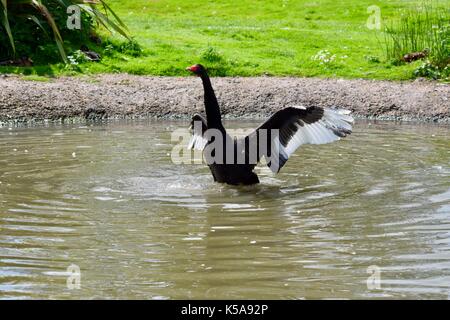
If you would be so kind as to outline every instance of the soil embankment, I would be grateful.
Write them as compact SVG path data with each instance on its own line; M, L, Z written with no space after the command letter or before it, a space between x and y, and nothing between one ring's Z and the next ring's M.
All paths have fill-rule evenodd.
M203 89L200 80L194 77L179 78L171 77L151 77L120 74L83 77L62 77L45 82L24 80L16 76L0 76L0 121L28 121L50 119L84 118L88 119L109 118L158 117L167 118L188 118L195 112L203 111ZM257 118L264 117L286 106L299 105L313 105L326 107L335 106L352 110L356 116L373 119L414 120L450 123L450 85L428 81L401 82L306 78L256 77L258 78L216 78L212 79L223 113L228 118Z

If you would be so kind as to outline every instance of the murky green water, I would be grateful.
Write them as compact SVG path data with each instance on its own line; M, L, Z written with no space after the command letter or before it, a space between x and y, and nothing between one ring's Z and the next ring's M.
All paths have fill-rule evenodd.
M351 138L331 145L302 147L278 176L271 176L267 169L259 172L263 184L255 187L237 188L214 184L206 166L173 165L170 158L172 130L187 124L183 122L119 122L93 126L58 126L27 128L0 128L0 298L127 298L148 299L193 298L199 299L240 298L449 298L450 288L450 128L441 126L358 123ZM79 266L81 273L80 289L67 289L67 268L71 265ZM381 289L367 288L367 268L373 265L379 267ZM230 122L227 127L256 127L256 123Z

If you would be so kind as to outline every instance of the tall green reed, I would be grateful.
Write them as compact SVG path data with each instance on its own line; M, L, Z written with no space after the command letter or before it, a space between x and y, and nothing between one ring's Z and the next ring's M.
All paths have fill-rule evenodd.
M409 53L427 50L430 62L439 68L445 68L450 62L450 8L444 8L439 6L433 1L424 1L421 5L416 8L402 11L398 17L386 24L384 32L384 47L387 59L396 62L401 62L404 55Z

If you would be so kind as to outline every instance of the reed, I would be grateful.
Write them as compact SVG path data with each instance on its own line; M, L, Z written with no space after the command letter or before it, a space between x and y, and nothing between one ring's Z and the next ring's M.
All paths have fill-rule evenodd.
M54 42L62 59L67 62L67 58L66 51L64 47L66 39L62 36L67 16L66 12L68 7L77 4L85 15L85 22L86 20L89 28L83 28L82 32L89 33L91 27L95 27L95 25L101 25L109 30L114 30L128 39L127 29L125 25L104 0L0 0L0 56L5 55L12 57L17 56L18 42L28 45L26 50L19 50L19 54L29 54L40 46L47 44L49 40ZM9 42L9 48L6 46ZM36 30L40 30L39 34ZM19 35L19 39L15 39Z
M384 31L384 46L387 59L395 62L400 63L405 55L410 53L424 51L427 53L430 62L439 69L443 69L449 65L450 61L450 9L440 7L433 1L425 1L420 5L413 9L403 10L398 18L387 23Z

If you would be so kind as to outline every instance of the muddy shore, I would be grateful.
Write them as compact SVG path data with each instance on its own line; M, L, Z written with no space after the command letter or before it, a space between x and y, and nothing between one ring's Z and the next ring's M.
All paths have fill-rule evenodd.
M44 82L24 80L16 76L0 76L0 122L26 122L44 120L126 118L157 117L173 119L178 118L189 118L192 114L203 110L203 89L200 80L194 77L179 78L173 77L150 77L120 74L83 77L63 77ZM257 78L216 78L212 79L225 118L262 118L286 106L296 105L336 106L352 110L356 116L361 118L450 123L450 85L429 81L399 82L359 80L300 78L259 77Z

